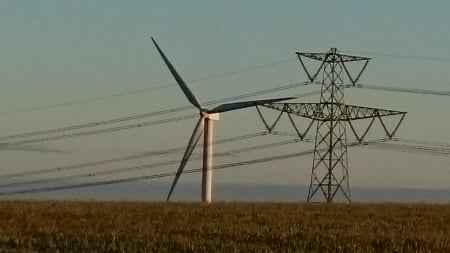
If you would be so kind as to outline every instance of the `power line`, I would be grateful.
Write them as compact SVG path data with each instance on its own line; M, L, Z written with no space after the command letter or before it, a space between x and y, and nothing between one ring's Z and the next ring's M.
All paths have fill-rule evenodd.
M149 113L129 116L109 120L93 122L89 123L59 128L32 132L0 137L0 140L5 140L35 136L40 135L49 134L99 126L149 117L190 109L193 106L185 106L183 107L173 108ZM192 115L190 116L183 116L170 119L160 120L153 122L146 122L123 126L97 130L71 134L33 139L29 140L6 143L0 143L0 146L18 145L32 143L76 137L110 132L129 129L159 124L188 119L196 116ZM293 88L310 84L308 81L303 83L295 83L287 85L245 94L216 100L205 103L205 105L211 105L228 101L246 98L250 97ZM368 89L390 91L415 93L424 94L442 95L449 96L450 92L446 91L441 91L418 89L397 88L391 87L370 85L366 84L360 84L355 87ZM318 94L319 92L314 91L309 93L299 94L300 97Z
M394 143L381 143L368 147L371 148L379 148L384 150L388 150L404 152L411 153L411 152L432 155L445 156L449 156L450 154L450 149L448 148L444 148L430 147L418 145L413 145Z
M392 143L388 142L378 143L373 144L375 145L364 145L361 147L378 148L388 148L394 151L404 151L406 152L410 150L415 151L419 153L424 153L441 155L445 155L450 154L450 143L420 140L415 139L401 138L394 138ZM282 131L272 131L271 134L276 135L282 136L295 137L299 135L295 133L286 132ZM311 136L306 136L301 139L305 142L311 142L315 139ZM404 142L407 144L399 143L399 142Z
M15 141L3 143L0 143L0 147L5 146L11 146L27 144L36 143L47 141L57 140L84 136L95 135L104 133L108 133L117 131L126 130L143 127L156 125L185 120L198 117L195 113L190 115L187 115L165 119L147 122L143 122L121 126L88 131L59 135L55 136L41 137L31 139ZM301 97L314 95L320 93L320 91L310 92L304 94L300 94L296 97Z
M5 146L18 145L34 143L55 140L70 138L106 133L117 131L130 129L161 124L172 122L189 119L199 117L195 114L187 115L166 119L147 122L144 122L127 125L102 129L89 131L74 133L55 136L45 137L19 141L4 143L0 143L0 146Z
M65 127L58 128L46 130L38 131L31 132L0 137L0 140L6 140L19 138L30 137L40 135L50 134L68 131L99 126L127 121L139 119L147 117L157 116L163 114L189 109L192 107L190 106L185 106L183 107L173 108L156 112L136 115L129 116L113 119L82 124Z
M175 87L175 85L171 84L163 84L157 86L148 88L131 91L122 92L104 96L99 96L90 98L75 100L67 102L55 104L22 109L0 113L0 116L5 115L28 112L38 111L56 108L65 106L69 106L77 104L88 103L104 100L120 97L138 94L157 90L166 88ZM204 77L188 80L190 83L205 81L216 79L232 75L242 73L274 66L290 62L296 61L296 59L288 59L274 62L245 68L239 70L223 72ZM342 52L353 53L370 55L379 56L383 56L399 58L407 58L421 60L433 60L450 62L450 58L440 57L416 56L411 55L391 54L386 53L364 52L348 51L346 50Z
M356 146L387 149L386 148L396 151L400 151L404 152L413 151L424 153L442 155L450 155L450 149L426 147L427 146L414 146L405 144L389 143L385 143L386 139L381 139L381 140L365 142L364 143L354 142L349 147ZM82 174L65 176L48 179L41 179L23 182L12 183L5 185L0 185L0 188L4 188L10 186L24 186L32 184L38 184L55 182L67 179L76 179L104 175L108 175L137 170L141 170L143 166L134 166L134 167L115 169L92 172ZM301 142L310 142L310 139L293 139L285 141L277 142L238 149L215 154L214 156L220 156L236 154L257 150L276 147ZM146 165L146 168L152 168L175 164L179 163L179 160L171 160L173 161L160 162L152 164ZM199 156L191 160L199 160L203 158ZM268 133L265 131L264 135Z
M22 109L6 112L0 113L0 116L5 115L36 111L38 111L56 108L64 106L69 106L77 104L87 103L110 99L120 97L138 94L157 90L165 88L177 87L171 83L172 84L164 84L153 87L131 91L123 92L118 93L104 96L99 96L90 98L75 100L67 102L55 104ZM192 83L211 80L220 78L245 72L271 67L277 65L283 64L288 62L297 61L294 59L288 59L274 62L245 68L237 70L218 73L207 76L194 79L188 81Z
M141 153L133 155L120 157L104 160L95 161L83 163L44 169L38 170L25 171L16 173L12 173L0 175L0 180L20 177L45 174L55 172L59 172L93 166L103 165L113 163L148 157L167 154L182 151L186 148L184 147L175 147L177 148L172 148ZM232 142L240 140L249 139L261 136L267 135L267 132L263 131L265 132L260 132L249 134L232 137L214 141L214 144L220 144ZM9 183L7 184L0 185L0 189L1 188L13 185L15 183Z
M405 58L419 60L426 60L441 61L450 62L450 58L442 57L423 56L411 55L395 54L383 53L369 52L365 52L349 51L345 50L344 52L349 53L361 54L368 55L379 56L383 56L397 58Z
M384 149L388 149L393 151L406 152L412 152L425 154L445 156L450 155L450 144L446 143L438 142L434 142L419 140L412 139L396 138L394 143L377 143L373 145L364 145L361 147L375 148ZM272 131L271 134L283 136L287 136L294 137L299 135L292 133L280 131ZM315 140L311 136L307 136L302 139L306 142L311 142ZM416 145L396 143L398 141L409 143L421 144L423 145ZM436 147L430 147L430 145L434 145Z
M53 178L39 179L22 182L17 182L1 185L0 188L13 187L40 184L48 183L57 182L69 179L77 179L98 176L109 175L126 172L134 171L143 169L143 166L134 166L132 167L103 170L96 171L73 175L63 176ZM223 156L243 153L258 150L265 149L287 145L297 143L301 141L300 139L292 139L290 140L282 141L242 148L214 154L213 156ZM154 163L145 165L145 169L160 167L165 166L178 164L180 161L179 159L175 160ZM201 160L203 156L197 156L190 160Z
M26 172L8 174L0 175L0 179L5 179L17 177L26 176L36 175L54 172L60 172L62 171L92 166L102 165L112 163L141 158L146 157L177 152L184 150L184 147L178 147L169 149L146 152L139 154L98 161L84 163L53 168L34 171L24 171ZM269 133L265 131L256 133L238 136L224 139L213 142L216 144L224 143L266 135ZM421 140L409 139L399 139L401 140L409 142L425 144L434 144L450 146L450 144L434 142L429 142ZM284 136L297 137L297 135L293 133L283 132L278 131L274 131L270 134ZM15 182L11 183L0 185L0 188L3 188L22 184L23 182ZM34 183L42 183L46 180L39 180L35 181L27 182L27 184ZM302 139L305 142L309 142L314 140L310 137ZM433 150L422 148L422 151L428 151L428 154ZM385 143L384 145L397 145L395 144ZM90 177L94 174L88 173ZM164 166L163 162L160 166ZM168 163L173 165L173 162ZM403 148L407 148L406 146ZM394 147L390 149L394 149Z
M415 143L419 144L432 145L437 146L446 147L450 148L450 143L439 142L433 141L428 141L415 139L407 138L396 138L400 141L410 143Z
M142 166L137 166L103 171L99 171L75 175L66 176L48 179L41 179L22 182L17 182L1 185L1 188L16 186L25 186L33 184L38 184L55 182L67 179L71 179L114 174L124 172L158 167L176 164L180 161L178 160L155 163ZM380 148L403 152L415 152L439 155L450 155L450 149L421 146L415 146L393 143L382 143L379 141L376 143L370 143L374 145L366 145L367 143L360 144L356 143L351 144L351 146L359 146L373 148ZM250 147L224 152L215 155L228 155L256 150L280 146L300 142L300 139L295 139ZM264 135L268 133L257 133L249 135L231 138L218 141L222 143L237 139L246 138L250 138L261 134ZM169 151L179 150L179 148L176 149L168 150ZM201 158L198 157L192 160L197 160ZM57 167L54 171L59 171ZM92 165L97 165L99 164L92 163Z
M38 193L55 191L79 188L93 187L96 186L116 184L136 181L148 179L152 179L168 177L176 175L176 172L165 172L161 173L143 176L123 178L111 180L100 181L84 183L79 183L67 185L57 186L52 186L43 188L39 188L20 190L4 192L0 192L0 196L8 195L33 193ZM282 160L310 154L314 152L314 149L305 151L274 156L261 158L226 164L212 167L213 170L217 170L222 169L261 163L265 163L278 160ZM389 139L380 139L377 140L366 142L362 144L357 142L354 142L347 145L351 147L381 142L389 141ZM185 170L181 173L186 174L197 173L202 171L202 168L195 169ZM146 164L148 165L136 166L141 169L145 169L148 167L155 166L152 164Z
M412 139L399 138L395 138L393 143L377 143L373 145L364 145L361 147L375 148L384 149L388 149L392 151L407 152L412 152L426 154L442 156L446 156L450 155L450 144L448 143L428 141ZM299 135L294 133L279 131L272 131L271 134L283 136L287 136L294 137ZM311 142L315 140L310 136L305 136L303 139L304 142ZM399 141L406 142L406 144L396 143ZM420 145L411 145L413 144L422 144Z
M100 96L61 103L28 108L5 112L0 113L0 116L5 115L28 112L45 110L50 109L56 108L64 106L69 106L77 104L87 103L110 99L125 96L133 95L157 90L165 88L176 87L172 84L163 84L153 87L149 88L117 93L109 95L104 96ZM251 67L244 68L239 70L223 72L204 77L188 80L190 83L205 81L216 79L240 73L247 72L260 69L282 64L289 62L296 61L296 59L287 59L266 64L258 65ZM368 52L348 51L346 50L342 52L370 55L377 56L384 56L398 58L407 58L421 60L433 60L450 62L450 58L440 57L418 56L410 55L392 54L384 53Z
M18 134L1 137L0 138L1 141L19 138L30 137L40 135L52 134L62 132L100 126L105 125L127 121L140 119L144 118L157 116L165 114L187 110L193 108L193 106L183 106L154 112L135 115L112 119L81 124L65 127L51 129ZM212 105L229 101L241 99L256 96L280 91L294 88L307 85L310 83L308 82L301 83L293 83L286 85L274 88L267 89L235 96L228 97L216 100L210 101L205 103L205 105ZM1 142L0 146L3 145Z
M153 179L174 176L177 172L164 172L145 176L131 177L112 180L100 181L93 182L72 184L68 185L56 186L41 188L21 190L5 192L0 192L0 196L5 195L10 195L32 193L38 193L55 191L71 189L97 186L114 184L130 182L148 179ZM301 152L293 153L250 160L226 164L212 167L213 170L217 170L222 169L261 163L265 163L273 161L287 159L309 154L310 154L314 151L310 150ZM201 172L203 168L198 168L196 169L189 169L182 172L184 174L189 174ZM153 165L143 165L138 167L141 169L146 169L147 167Z
M420 94L437 95L446 96L450 96L450 91L443 91L433 90L419 89L403 88L393 87L383 86L364 84L357 84L355 87L359 88L375 90L387 91L398 92L415 93Z

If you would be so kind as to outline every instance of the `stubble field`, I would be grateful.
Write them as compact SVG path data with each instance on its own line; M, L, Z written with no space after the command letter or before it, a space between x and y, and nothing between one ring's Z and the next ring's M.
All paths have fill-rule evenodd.
M97 202L56 201L0 201L0 252L7 252L450 252L450 205L404 204L305 204L253 203L217 203L208 205L194 203Z

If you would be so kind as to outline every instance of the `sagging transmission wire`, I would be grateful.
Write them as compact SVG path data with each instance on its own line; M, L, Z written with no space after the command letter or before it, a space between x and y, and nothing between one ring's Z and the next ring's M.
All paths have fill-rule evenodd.
M118 157L110 159L89 162L70 165L44 169L38 170L33 170L13 173L5 174L0 175L0 180L15 178L20 177L38 175L50 173L55 172L59 172L77 169L93 166L103 165L108 164L131 160L148 157L162 155L179 152L185 150L185 147L177 147L173 148L152 151L126 156ZM238 141L257 137L267 135L267 131L262 131L264 132L259 132L226 138L214 141L213 144L220 144ZM5 184L1 184L0 188L2 188L14 185L16 183L9 183ZM200 146L202 144L197 144Z
M416 145L396 143L402 140L398 138L394 138L392 143L386 142L388 143L379 143L367 146L365 145L360 147L374 148L377 149L388 149L393 151L406 152L412 152L426 154L444 156L450 155L450 144L446 147L432 147L424 145ZM271 134L283 136L289 136L293 137L298 134L285 132L273 131ZM311 136L307 136L303 138L303 142L313 142L315 137ZM422 142L428 145L428 142Z
M394 92L413 93L418 94L435 95L446 96L450 96L450 91L431 90L423 89L400 88L398 87L384 86L365 84L358 84L354 87L358 88L369 89L373 90L386 91Z
M441 147L449 147L450 149L450 143L439 142L435 141L428 141L415 139L407 138L395 138L402 142L412 143L419 144L429 145Z
M128 125L120 126L82 132L59 135L55 136L41 137L31 139L15 141L3 143L0 143L0 148L3 146L11 146L27 144L35 143L54 140L78 137L112 132L137 128L156 125L162 124L194 118L198 117L198 114L193 114L189 115L181 116L171 118L153 121L147 122L142 122ZM301 94L296 95L296 97L302 97L320 94L320 91L312 91L314 92L309 92Z
M62 106L68 106L77 104L93 102L103 100L125 96L143 93L157 90L165 88L176 87L173 83L162 84L154 87L137 90L118 93L104 96L100 96L89 98L71 101L57 104L41 106L0 113L0 116L4 115L44 110L61 107ZM186 80L190 83L205 81L216 79L232 75L270 67L277 65L295 61L298 59L286 59L270 63L259 65L254 66L232 71L228 71L214 74L190 80Z
M12 111L0 113L0 115L5 115L26 112L38 111L43 110L55 108L63 106L68 106L76 104L86 103L109 99L119 97L137 94L145 92L148 92L164 88L175 87L175 85L169 84L163 84L157 86L138 90L123 92L110 95L94 97L85 99L76 100L58 104L49 105L23 109ZM287 59L269 63L255 66L233 71L230 71L214 74L204 77L188 80L189 83L192 83L216 79L231 75L256 70L290 62L297 61L297 59ZM399 58L407 58L419 60L429 60L446 61L450 61L450 58L409 55L391 54L386 53L366 52L358 52L345 50L341 52L381 56L385 56Z
M450 58L443 57L423 56L414 55L396 54L387 53L367 52L361 52L355 51L343 50L342 52L358 54L370 55L377 56L381 56L397 58L405 58L417 60L428 60L439 61L450 62Z
M31 194L55 191L91 187L123 183L151 179L170 177L176 175L176 172L165 172L143 176L132 177L109 180L81 183L70 184L68 185L46 187L30 189L9 191L5 192L0 192L0 196L23 194ZM308 151L303 151L268 157L237 162L220 165L212 167L212 170L217 170L255 164L271 162L272 161L283 160L297 157L311 154L315 152L314 150L306 150ZM365 145L369 145L375 143L389 141L389 138L384 138L363 143L355 142L350 143L346 146L351 147ZM189 174L201 172L202 168L184 170L182 174ZM155 165L149 163L148 165L136 166L136 168L145 169L149 166L150 167ZM320 151L324 151L327 149L320 149ZM294 139L299 141L298 139Z
M56 136L52 136L36 138L25 140L16 141L4 143L0 143L0 148L3 146L11 146L27 144L42 142L46 141L63 139L91 135L113 132L117 131L130 129L143 127L162 124L166 123L179 121L198 117L198 114L191 114L189 115L181 116L172 118L153 121L148 122L144 122L127 125L95 130L66 134Z
M433 142L420 140L400 138L395 138L390 142L376 143L372 145L364 145L360 147L363 147L381 149L388 149L392 151L405 152L412 152L426 154L442 156L446 156L450 155L450 144L446 143L438 142ZM283 136L287 136L294 137L298 135L294 133L276 131L272 131L271 134ZM311 136L305 136L303 139L304 142L313 142L315 137ZM406 144L398 143L399 142L406 142ZM417 145L417 143L418 143L423 145ZM431 146L434 145L434 147Z
M372 146L368 146L368 148L378 148L383 150L387 150L403 152L411 153L411 152L431 155L444 156L450 156L450 148L446 148L442 147L441 148L418 145L414 145L395 143L379 143L381 144L376 144Z
M411 93L429 95L431 95L450 96L450 91L436 90L421 89L405 88L396 87L388 86L375 85L369 84L364 84L360 83L355 85L349 84L345 84L340 86L346 88L358 88L374 90L394 92ZM312 82L315 84L322 84L319 82Z
M160 162L138 166L123 168L103 170L96 171L73 175L70 175L52 178L40 179L33 180L22 182L17 182L2 186L1 188L10 187L21 187L31 185L50 183L58 182L70 179L76 179L87 178L97 176L110 175L120 173L140 170L159 167L178 164L180 161L179 159L175 160ZM257 145L249 147L222 152L214 154L213 157L220 156L224 156L244 153L259 150L283 146L286 145L293 144L303 141L299 139L292 139L278 142L274 142L267 144ZM189 160L199 160L203 159L203 156L196 156ZM1 194L4 192L0 192L0 196Z
M67 131L76 130L84 128L96 127L110 124L139 119L177 112L187 110L193 108L190 104L189 106L185 106L167 109L153 112L123 117L113 119L80 124L64 127L51 129L18 134L0 137L0 141L20 138L31 137L41 135L53 134ZM304 82L300 83L293 83L286 85L278 87L267 89L262 90L224 98L211 101L204 103L205 106L212 105L255 96L276 92L299 87L308 85L311 82ZM1 143L0 142L0 146L5 144Z

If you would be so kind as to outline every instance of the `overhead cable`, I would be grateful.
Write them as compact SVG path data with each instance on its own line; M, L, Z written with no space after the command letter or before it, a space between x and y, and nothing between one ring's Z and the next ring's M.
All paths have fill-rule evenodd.
M375 85L365 84L358 84L354 87L360 88L367 89L384 91L399 92L413 93L420 94L437 95L446 96L450 96L450 91L429 90L423 89L416 89L406 88L392 87Z
M62 103L54 104L22 109L0 113L0 116L4 115L28 112L45 110L50 109L78 104L94 102L109 99L126 96L138 94L157 90L176 86L171 83L169 84L164 84L148 88L131 91L122 92L114 94L104 96L100 96L83 99L75 100ZM296 59L287 59L274 62L245 68L237 70L218 73L190 80L187 81L191 83L205 81L216 79L240 73L256 70L290 62L296 61Z
M397 58L406 58L418 60L426 60L441 61L450 62L450 58L444 57L423 56L414 55L396 54L385 53L369 52L364 52L350 51L344 50L343 52L359 54L362 54L376 56L383 56Z
M61 135L41 137L30 139L15 141L0 143L0 148L3 146L10 146L28 144L56 140L85 136L112 132L137 128L168 123L178 121L199 117L195 114L180 116L171 118L153 121L147 122L143 122L132 124L95 130L73 133L65 134ZM299 94L295 96L299 97L303 97L318 94L320 94L320 91L315 91L314 92L310 92L303 94Z
M111 169L103 170L92 171L80 174L70 175L57 177L32 180L28 181L16 182L0 185L0 188L23 186L57 182L69 179L78 179L97 176L110 175L120 173L140 170L165 166L178 164L180 161L180 159L173 160L153 163L142 166L136 166L124 168ZM276 147L297 143L302 141L299 139L293 139L289 140L276 142L237 149L224 152L217 153L213 155L214 157L219 156L225 156L237 154ZM201 160L204 156L196 156L189 160Z
M30 194L63 190L98 186L130 182L148 179L152 179L168 177L176 175L176 172L164 172L150 175L124 178L109 180L81 183L70 184L68 185L54 186L39 188L21 190L17 190L2 192L0 192L0 196L5 195L26 194ZM271 162L272 161L288 159L310 154L314 152L314 150L308 150L306 151L298 152L274 156L231 163L222 165L215 166L211 169L216 170L254 164ZM377 140L366 142L362 144L357 142L354 142L346 145L350 147L370 144L375 143L388 141L389 139L386 138ZM185 170L181 173L186 174L197 173L202 171L202 168L195 169ZM153 166L155 166L152 164L137 166L143 169Z
M33 170L4 174L0 175L0 180L2 180L20 177L27 176L38 175L55 172L61 172L65 171L93 166L103 165L136 159L153 156L173 153L183 151L186 147L176 147L167 149L145 152L133 155L125 156L104 160L95 161L52 168L43 169L39 170ZM240 140L249 139L265 135L268 133L265 130L264 132L260 132L248 134L217 140L212 143L219 144L237 141ZM0 188L8 186L13 183L11 183L0 185Z
M414 145L395 143L380 143L372 146L366 146L369 148L379 148L383 150L387 150L404 152L411 153L419 153L431 155L446 156L450 156L450 149L448 148L444 148L430 147L418 145Z
M38 135L45 135L74 130L85 128L96 127L104 125L145 118L149 117L158 116L165 114L187 110L193 108L193 106L185 106L181 107L178 107L147 113L106 120L74 125L65 127L51 129L18 134L0 137L0 141L8 140L12 139L30 137ZM232 96L216 100L210 101L203 104L205 105L212 105L225 102L256 96L280 91L294 88L307 85L310 83L308 82L304 82L302 83L293 83L286 85L278 87L266 89L254 92L250 92L242 95ZM0 142L0 146L2 145Z
M117 179L83 183L78 183L66 185L58 186L53 186L41 188L29 189L13 191L4 192L0 192L0 196L17 194L38 193L55 191L71 189L97 186L115 184L130 182L148 179L152 179L168 177L176 175L176 172L162 172L164 173L150 174L152 175L123 178ZM306 151L293 153L256 159L238 162L215 166L211 169L216 170L235 167L239 166L243 166L252 164L265 163L273 161L293 158L304 155L314 152L313 150ZM196 169L189 169L182 172L184 174L189 174L201 172L203 168L198 168ZM148 165L144 165L139 167L142 169L146 169Z

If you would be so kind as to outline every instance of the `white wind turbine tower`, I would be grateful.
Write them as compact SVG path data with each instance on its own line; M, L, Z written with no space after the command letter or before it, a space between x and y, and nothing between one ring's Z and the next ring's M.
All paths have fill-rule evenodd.
M219 120L219 114L223 112L231 111L268 103L291 99L296 97L287 97L283 98L259 100L240 102L222 104L212 109L203 108L199 102L178 73L156 42L152 36L152 41L175 79L190 103L196 107L200 113L200 117L195 127L179 166L168 195L167 198L167 202L169 200L178 181L181 174L201 136L203 134L204 138L203 149L202 189L202 202L210 203L211 199L212 179L213 149L212 145L213 141L213 137L214 121Z

